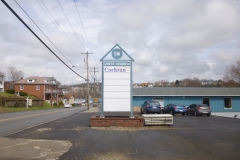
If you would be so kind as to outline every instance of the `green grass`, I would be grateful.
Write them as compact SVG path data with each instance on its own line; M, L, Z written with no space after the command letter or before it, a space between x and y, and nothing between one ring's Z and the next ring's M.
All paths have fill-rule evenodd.
M7 108L7 112L13 112L28 111L43 110L52 109L63 108L61 107L54 106L52 107L48 107L44 106L42 107L38 107L24 108Z
M5 92L0 92L0 97L5 97L9 98L7 97L11 98L15 97L14 94L10 94Z
M44 102L44 106L36 107L28 107L30 108L22 107L17 108L15 107L0 107L0 113L13 112L28 111L43 110L52 109L63 108L63 106L52 106L51 108L50 104L45 101Z
M17 107L1 107L0 105L0 113L13 112L28 111L41 110L52 109L63 108L63 106L52 106L51 108L51 106L48 102L44 101L44 106L34 107L30 107L29 105L29 108L23 107L15 108ZM11 94L4 92L4 93L0 92L0 98L3 97L12 98L17 97L15 98L20 98L13 95L15 94ZM30 98L31 99L39 99L34 96L28 95L29 96L23 96L26 100L26 97Z
M11 98L15 98L13 97L18 98L20 97L13 95L15 94L11 94L4 92L5 93L1 92L0 93L0 97ZM27 97L31 99L38 99L38 98L32 95L27 95L29 96L21 96L21 97L26 99Z

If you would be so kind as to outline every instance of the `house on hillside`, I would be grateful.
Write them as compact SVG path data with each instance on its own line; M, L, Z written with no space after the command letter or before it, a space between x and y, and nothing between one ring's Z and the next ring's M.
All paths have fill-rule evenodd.
M11 81L4 81L4 92L5 92L10 89L14 89L14 83Z
M20 91L28 93L29 95L33 95L41 99L46 100L52 100L52 101L57 103L62 100L63 96L63 93L61 89L57 87L61 84L55 78L51 77L46 77L32 76L24 79L22 78L14 84L14 88L16 92L20 92Z

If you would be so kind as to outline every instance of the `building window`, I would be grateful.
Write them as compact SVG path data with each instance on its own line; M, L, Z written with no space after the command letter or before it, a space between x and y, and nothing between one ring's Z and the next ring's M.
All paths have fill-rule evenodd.
M24 90L24 85L21 84L20 86L20 90Z
M206 105L210 106L210 98L205 97L203 98L202 99L202 103L204 104L208 104Z
M36 80L30 80L32 79L28 80L26 81L28 82L34 82Z
M224 98L224 109L232 109L232 102L231 98Z
M40 85L36 85L36 90L40 90Z

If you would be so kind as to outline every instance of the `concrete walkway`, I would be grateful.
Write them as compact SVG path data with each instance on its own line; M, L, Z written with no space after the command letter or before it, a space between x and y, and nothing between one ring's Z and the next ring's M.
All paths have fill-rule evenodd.
M212 112L211 115L216 116L224 117L231 118L236 118L240 119L240 112Z
M85 110L84 112L100 112L100 110L101 112L100 107L92 107L90 106L89 110Z
M0 137L0 159L16 159L20 160L31 159L45 160L48 159L55 160L62 155L68 151L72 145L73 144L69 141L49 140L36 140L30 139L14 138L8 138Z

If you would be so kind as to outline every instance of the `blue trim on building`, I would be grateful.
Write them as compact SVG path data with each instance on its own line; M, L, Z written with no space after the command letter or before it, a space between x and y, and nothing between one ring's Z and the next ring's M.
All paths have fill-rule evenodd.
M202 103L202 99L205 98L209 98L209 101L212 112L240 112L240 96L133 96L133 106L141 106L141 103L142 105L144 101L151 100L154 98L163 98L164 102L164 106L165 106L170 103L175 103L182 104L188 106L194 103ZM231 98L231 103L232 107L231 109L227 108L229 109L224 108L224 98Z

